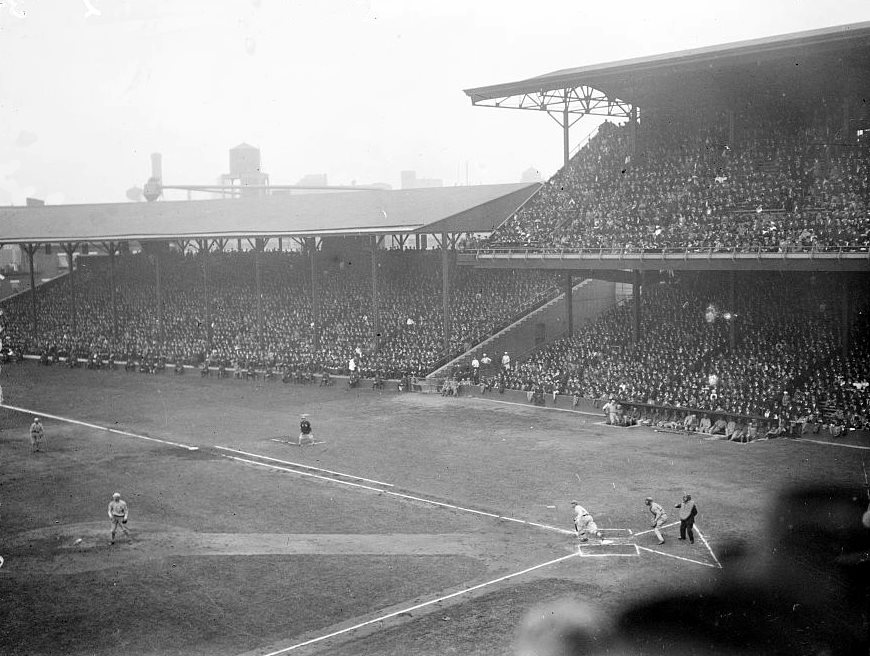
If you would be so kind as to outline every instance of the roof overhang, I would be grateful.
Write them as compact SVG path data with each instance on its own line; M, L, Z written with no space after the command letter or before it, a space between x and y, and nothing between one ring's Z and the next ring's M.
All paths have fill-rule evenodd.
M466 89L465 93L474 105L571 113L627 116L627 107L641 106L656 94L665 93L660 81L677 76L682 84L687 77L697 73L708 77L713 70L726 71L739 75L739 70L757 66L762 62L789 60L793 64L821 59L827 62L833 54L853 61L860 68L865 68L870 58L870 21L853 24L712 46L695 49L560 70L524 80Z
M540 184L515 184L433 188L395 191L376 190L315 194L284 194L265 197L188 201L169 201L0 208L0 244L119 241L135 241L216 238L238 238L453 232L482 232L491 230L515 210L539 188Z

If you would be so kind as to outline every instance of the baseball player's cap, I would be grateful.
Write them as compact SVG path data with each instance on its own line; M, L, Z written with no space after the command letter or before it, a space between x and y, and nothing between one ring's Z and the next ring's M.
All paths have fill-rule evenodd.
M33 421L36 422L40 422L40 418L38 417L34 417Z
M113 498L118 499L121 497L120 493L116 492L112 494Z
M575 500L570 501L571 505L579 505L579 502Z
M651 502L653 501L652 497L646 497L645 500L645 502Z

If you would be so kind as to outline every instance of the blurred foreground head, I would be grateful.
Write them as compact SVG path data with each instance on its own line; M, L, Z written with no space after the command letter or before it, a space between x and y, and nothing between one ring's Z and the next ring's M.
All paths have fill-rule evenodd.
M765 541L729 552L740 554L725 562L722 576L708 588L688 588L680 593L656 596L632 605L618 613L611 627L591 607L570 601L533 609L522 623L516 656L571 656L594 655L629 656L651 654L714 656L749 655L796 655L843 656L869 653L870 599L870 531L862 521L867 505L867 490L862 488L814 487L789 490L779 496L770 509Z

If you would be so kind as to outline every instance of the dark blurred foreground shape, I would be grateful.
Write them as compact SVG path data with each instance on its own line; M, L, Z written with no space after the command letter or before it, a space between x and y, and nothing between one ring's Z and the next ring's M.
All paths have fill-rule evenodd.
M611 626L597 618L594 610L577 602L565 601L532 611L519 629L516 653L521 656L639 655L643 654L692 655L773 655L864 656L870 653L868 637L868 611L870 607L870 530L861 521L868 508L867 488L811 487L789 490L780 495L770 511L766 543L755 551L731 548L720 579L708 589L692 589L684 593L654 597L622 610Z

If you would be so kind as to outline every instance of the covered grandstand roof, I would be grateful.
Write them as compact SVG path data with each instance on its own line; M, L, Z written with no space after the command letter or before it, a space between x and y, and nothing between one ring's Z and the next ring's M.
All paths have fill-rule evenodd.
M468 89L464 91L475 104L524 109L549 109L560 97L545 92L580 87L589 87L602 91L610 98L641 106L679 87L685 94L695 82L705 82L708 87L721 82L712 78L728 76L744 88L780 81L784 71L803 76L814 75L822 82L841 82L840 75L831 80L825 72L849 70L855 72L870 69L870 21L853 24L712 46L689 50L560 70L523 80ZM508 102L508 98L525 97L534 94L545 94L549 102L541 108L529 97L524 105ZM580 113L590 113L579 103L569 111ZM756 78L760 71L755 68L762 62L765 70L764 80ZM782 64L782 71L777 68L776 63Z
M265 197L190 201L169 201L0 208L0 243L12 243L168 239L191 239L211 237L243 238L248 237L461 232L489 232L514 211L539 188L539 184L520 183L391 191L377 190L313 194L283 194Z

